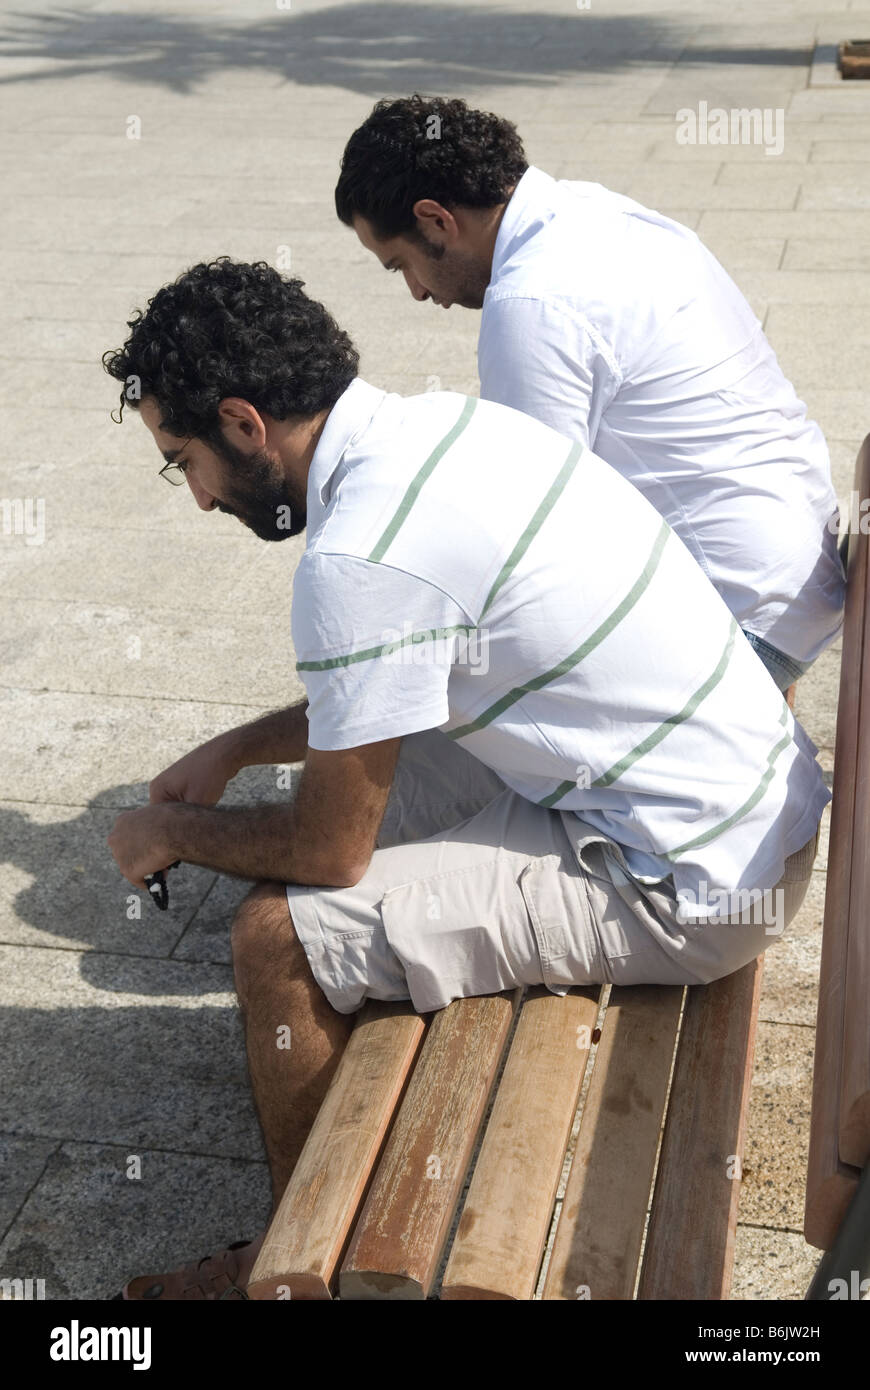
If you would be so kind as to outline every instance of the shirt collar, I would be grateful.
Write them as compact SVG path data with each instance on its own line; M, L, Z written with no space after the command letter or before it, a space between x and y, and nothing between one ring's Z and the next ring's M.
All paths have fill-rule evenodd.
M357 377L351 383L330 411L313 454L309 470L307 489L307 532L311 536L318 530L331 493L334 476L346 451L354 441L368 426L387 394Z
M543 171L530 165L519 181L508 203L500 224L494 248L490 284L494 282L503 267L522 243L542 228L553 217L552 196L558 182Z

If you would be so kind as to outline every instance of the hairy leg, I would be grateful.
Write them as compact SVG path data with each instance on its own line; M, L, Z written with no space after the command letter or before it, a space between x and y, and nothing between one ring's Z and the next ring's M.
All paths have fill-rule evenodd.
M232 942L236 989L243 1016L251 1084L272 1175L274 1215L354 1025L354 1015L341 1014L332 1008L313 976L303 948L296 935L282 884L261 882L243 902L232 926Z

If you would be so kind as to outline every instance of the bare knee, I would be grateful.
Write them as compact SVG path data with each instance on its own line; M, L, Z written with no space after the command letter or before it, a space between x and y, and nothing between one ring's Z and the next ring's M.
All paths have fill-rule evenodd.
M232 923L231 940L234 967L238 988L277 969L285 974L294 968L304 953L295 931L283 884L264 882L256 885L241 904Z

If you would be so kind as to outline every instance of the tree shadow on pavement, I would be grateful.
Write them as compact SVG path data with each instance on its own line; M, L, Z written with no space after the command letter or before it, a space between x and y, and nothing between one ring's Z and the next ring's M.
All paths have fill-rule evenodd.
M212 77L234 70L308 86L333 86L368 95L443 88L450 83L535 86L548 84L554 77L592 71L611 73L652 62L671 63L682 53L686 31L660 17L598 15L571 7L559 14L524 13L489 5L469 7L439 4L361 3L310 10L289 9L255 23L206 17L200 21L170 14L62 11L8 15L0 31L0 59L26 60L26 69L0 76L0 85L63 78L104 76L189 93Z

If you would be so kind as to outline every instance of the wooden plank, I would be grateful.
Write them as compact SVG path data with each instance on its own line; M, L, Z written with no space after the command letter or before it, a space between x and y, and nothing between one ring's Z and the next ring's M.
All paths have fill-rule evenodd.
M632 1299L683 996L682 987L634 986L612 989L605 1017L543 1292L543 1299Z
M867 537L860 533L857 539L865 557L853 587L853 602L860 603L863 620L863 650L861 656L861 684L859 700L851 864L848 935L843 1003L843 1031L839 1129L839 1155L842 1162L862 1169L870 1158L870 851L870 667L870 607L867 600L867 587L870 582ZM862 482L866 490L858 496L870 496L870 478L865 471Z
M847 592L838 706L833 795L817 1015L810 1135L803 1235L809 1243L825 1250L831 1245L856 1187L857 1172L841 1161L839 1141L845 1023L845 987L848 951L861 679L864 663L866 585L868 578L868 548L866 536L854 531L850 537ZM870 435L858 453L854 486L860 499L870 495Z
M261 1300L285 1298L308 1300L329 1299L340 1259L407 1079L422 1044L427 1025L407 1002L383 1003L371 1001L363 1007L257 1259L248 1288L249 1299Z
M599 1007L600 986L571 990L562 998L537 985L526 999L498 1090L441 1287L440 1299L532 1300L552 1215L553 1206L588 1058Z
M424 1299L430 1291L512 1020L522 996L522 990L458 1000L436 1013L339 1275L340 1298L358 1300L392 1299L407 1300Z
M762 956L732 974L710 984L688 988L637 1298L648 1300L726 1300L730 1290L739 1194L763 966Z

